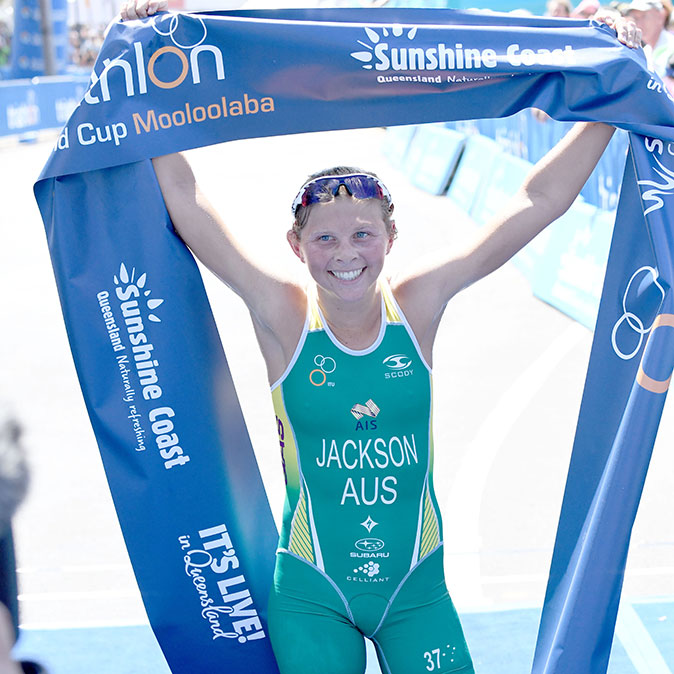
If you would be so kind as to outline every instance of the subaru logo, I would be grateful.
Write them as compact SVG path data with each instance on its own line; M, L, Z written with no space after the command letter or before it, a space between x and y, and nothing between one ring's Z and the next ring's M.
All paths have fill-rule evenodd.
M376 538L364 538L359 540L355 544L356 548L362 551L367 552L376 552L382 549L385 545L384 541L380 539Z

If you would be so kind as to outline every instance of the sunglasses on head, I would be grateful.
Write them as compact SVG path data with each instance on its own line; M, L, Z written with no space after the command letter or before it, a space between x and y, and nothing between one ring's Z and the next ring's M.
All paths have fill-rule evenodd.
M361 173L322 176L311 180L303 185L292 204L293 215L295 215L299 206L308 206L322 201L326 193L336 197L342 185L351 196L358 199L365 199L374 198L387 201L390 206L392 202L390 194L382 182L374 176Z

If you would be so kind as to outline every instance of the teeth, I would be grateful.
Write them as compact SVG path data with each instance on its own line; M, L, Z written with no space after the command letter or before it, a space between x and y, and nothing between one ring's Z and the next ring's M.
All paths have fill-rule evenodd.
M362 272L363 270L362 268L357 270L344 272L332 271L333 275L335 275L338 279L348 281L356 279Z

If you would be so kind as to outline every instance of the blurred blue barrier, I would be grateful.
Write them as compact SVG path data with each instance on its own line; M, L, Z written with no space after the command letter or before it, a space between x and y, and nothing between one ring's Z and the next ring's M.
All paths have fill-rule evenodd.
M388 127L386 134L386 141L383 146L382 151L384 155L392 165L403 167L406 162L407 153L411 142L417 130L422 126L412 125L406 125L404 126Z
M388 129L386 155L408 175L412 183L433 194L440 194L446 181L450 181L446 195L479 225L485 224L517 189L531 169L572 127L573 123L556 121L531 110L524 110L510 117L498 119L465 120L417 127L416 132L408 126L400 130ZM592 330L596 319L628 145L627 133L618 130L583 189L580 196L567 213L550 226L514 257L512 261L528 280L535 295L559 309Z
M614 214L597 208L583 201L577 201L566 214L552 225L552 233L544 256L540 259L531 283L534 295L559 309L585 326L592 330L595 325L613 228Z
M430 193L438 195L442 194L446 191L458 164L466 139L465 135L457 131L448 128L442 125L420 125L410 143L403 170L414 185Z
M507 118L463 121L446 123L448 127L467 134L478 134L495 140L504 152L525 159L534 164L546 154L572 127L574 123L557 121L527 109ZM626 132L618 130L581 193L586 201L600 208L613 211L617 206L628 142Z
M89 85L89 76L60 76L15 80L0 81L0 136L27 133L51 128L60 129L83 97Z
M510 197L517 191L532 168L532 164L528 161L502 152L500 155L476 199L471 210L471 215L477 224L484 225L501 210Z
M471 215L474 206L480 198L480 193L495 167L497 162L504 154L498 144L492 139L479 135L474 135L466 138L465 146L455 173L446 195L466 213Z

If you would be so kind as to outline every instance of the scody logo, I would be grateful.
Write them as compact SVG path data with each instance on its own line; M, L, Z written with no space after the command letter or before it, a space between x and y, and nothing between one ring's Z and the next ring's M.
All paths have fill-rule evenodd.
M408 47L405 42L414 40L418 32L418 27L405 27L394 24L391 28L383 27L379 29L381 33L370 27L363 27L368 41L356 40L365 50L350 52L351 57L362 63L364 69L382 71L447 71L495 68L501 63L516 67L527 67L537 65L571 66L575 63L574 50L570 45L555 49L541 48L521 48L519 43L510 43L500 55L492 48L467 48L460 41L451 46L441 43L428 47ZM391 46L386 38L391 38L403 43L399 46Z
M387 379L410 376L413 375L414 371L411 367L412 362L411 358L403 354L393 354L384 359L382 362L389 370L384 373L384 377Z
M103 70L98 74L94 68L91 74L91 83L84 99L89 105L112 100L108 80L111 71L116 67L123 71L126 97L148 93L148 82L161 89L172 89L180 86L190 73L193 85L201 84L200 66L206 61L214 65L217 80L225 79L224 63L222 51L217 46L204 44L207 34L207 28L202 18L179 14L163 13L152 18L152 26L159 35L170 38L173 44L161 47L150 54L144 54L142 42L136 41L132 42L133 54L125 53L113 59L107 58L103 60ZM95 95L92 90L99 84L100 94ZM210 57L199 59L200 54L209 53ZM157 61L165 55L161 67ZM187 45L181 40L188 40ZM184 53L189 50L189 57Z
M403 354L397 354L386 357L383 361L384 364L391 369L398 370L402 369L406 369L412 362L410 358Z

